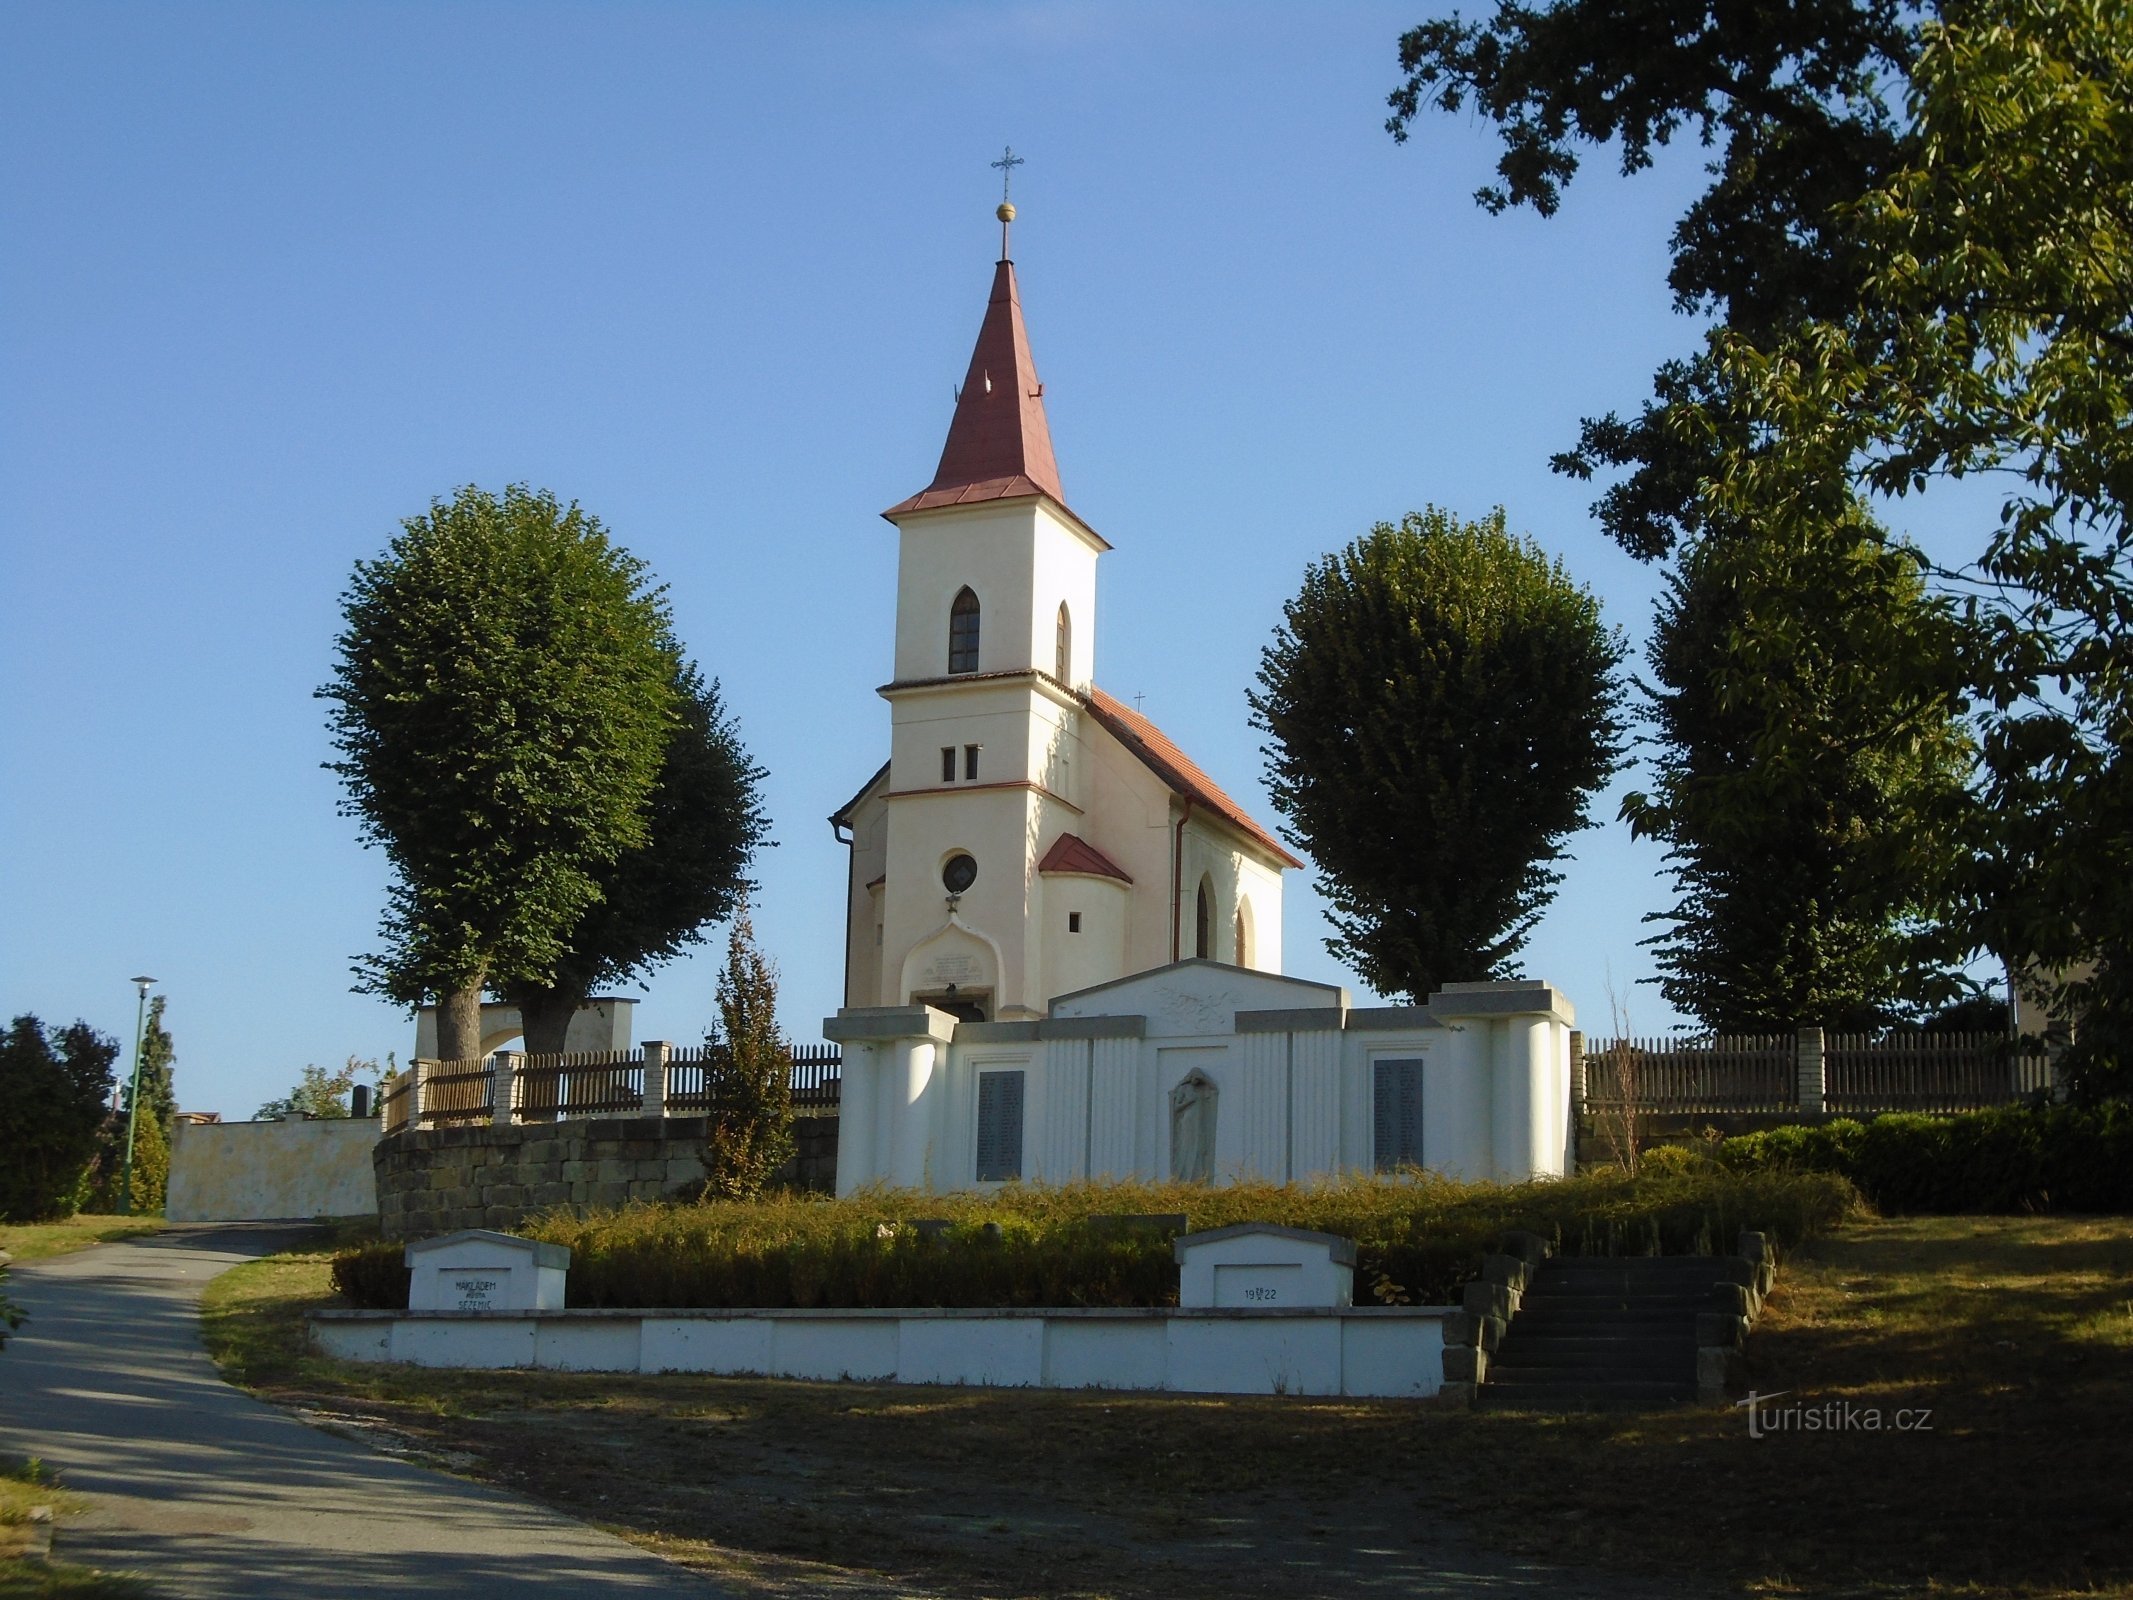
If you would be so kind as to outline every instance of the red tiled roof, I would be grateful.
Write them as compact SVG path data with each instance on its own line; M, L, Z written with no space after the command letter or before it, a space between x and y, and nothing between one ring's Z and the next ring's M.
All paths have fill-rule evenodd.
M1070 873L1108 877L1130 884L1133 880L1130 875L1093 846L1072 833L1064 833L1057 838L1038 865L1038 872Z
M1096 719L1174 791L1213 812L1286 865L1300 868L1305 864L1287 850L1148 719L1099 688L1093 688L1080 698Z
M1041 494L1065 505L1041 394L1024 327L1012 262L999 261L990 298L934 479L927 489L889 509L887 516L945 506Z

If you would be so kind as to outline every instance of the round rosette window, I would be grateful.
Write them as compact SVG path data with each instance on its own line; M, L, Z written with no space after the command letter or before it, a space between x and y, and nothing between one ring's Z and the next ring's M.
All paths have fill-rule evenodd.
M950 893L960 895L969 889L974 882L977 874L977 865L973 857L967 853L959 852L949 857L942 867L942 880L945 887Z

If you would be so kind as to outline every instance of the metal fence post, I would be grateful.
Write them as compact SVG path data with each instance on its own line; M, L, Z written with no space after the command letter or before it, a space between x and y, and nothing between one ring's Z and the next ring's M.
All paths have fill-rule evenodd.
M1803 1026L1798 1029L1795 1055L1798 1108L1802 1113L1821 1114L1826 1110L1826 1059L1824 1030L1818 1026Z
M2065 1057L2073 1041L2073 1029L2067 1022L2054 1020L2046 1025L2045 1044L2048 1067L2049 1097L2054 1102L2063 1103L2069 1098L2070 1086L2065 1067Z
M493 1055L491 1068L492 1126L509 1127L514 1125L519 1077L517 1068L522 1052L499 1050Z
M668 1088L668 1066L671 1044L664 1041L647 1041L643 1047L644 1062L643 1073L642 1114L648 1117L665 1117Z

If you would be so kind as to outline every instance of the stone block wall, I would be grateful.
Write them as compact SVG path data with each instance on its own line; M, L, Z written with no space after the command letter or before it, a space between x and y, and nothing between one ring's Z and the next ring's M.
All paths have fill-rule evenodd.
M632 1117L498 1126L476 1125L394 1133L378 1141L373 1154L381 1231L387 1239L426 1237L465 1228L510 1229L534 1212L565 1205L579 1212L668 1199L693 1189L705 1176L702 1154L710 1123L703 1117ZM837 1117L796 1118L794 1128L797 1153L779 1176L790 1187L828 1191L834 1188Z

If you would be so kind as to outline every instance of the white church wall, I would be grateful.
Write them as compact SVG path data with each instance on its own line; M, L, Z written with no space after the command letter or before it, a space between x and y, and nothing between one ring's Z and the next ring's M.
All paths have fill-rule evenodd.
M882 986L884 890L888 851L888 806L876 793L865 798L851 811L847 896L845 1005L879 1004Z
M1035 532L1031 600L1024 614L1029 632L1026 663L1051 674L1056 668L1056 628L1058 608L1064 602L1070 614L1070 673L1066 681L1072 687L1086 687L1094 676L1093 654L1097 558L1099 551L1087 536L1040 501L1035 507Z
M1075 683L1085 683L1091 674L1097 548L1090 539L1040 501L1026 500L941 509L906 516L900 523L899 580L894 676L900 682L946 675L950 609L961 588L970 587L980 603L979 671L994 672L1035 667L1050 674L1054 668L1056 607L1064 600L1074 620Z
M1099 1179L1165 1181L1178 1174L1171 1095L1196 1072L1213 1086L1212 1182L1323 1182L1374 1169L1377 1157L1375 1075L1381 1062L1421 1063L1420 1164L1453 1177L1513 1181L1560 1175L1568 1169L1568 1003L1548 985L1525 983L1450 986L1425 1007L1350 1009L1341 989L1205 961L1189 961L1057 998L1042 1021L963 1024L923 1006L849 1011L825 1022L825 1033L847 1043L838 1192L878 1181L939 1191L989 1188L977 1178L979 1074L999 1070L1023 1073L1021 1178L1038 1183Z
M1129 888L1115 879L1080 874L1048 873L1040 875L1032 923L1040 929L1044 976L1037 992L1047 1004L1051 998L1098 985L1126 973L1126 941Z
M883 1004L901 1004L919 992L938 992L947 982L998 996L1004 975L1018 975L1023 968L1026 931L1027 808L996 792L984 797L947 792L906 795L891 803L890 859L897 864L884 885ZM910 961L914 951L941 931L949 916L942 868L958 852L969 854L978 866L975 880L961 896L956 915L966 927L984 932L989 954L961 976L945 970L921 974Z

